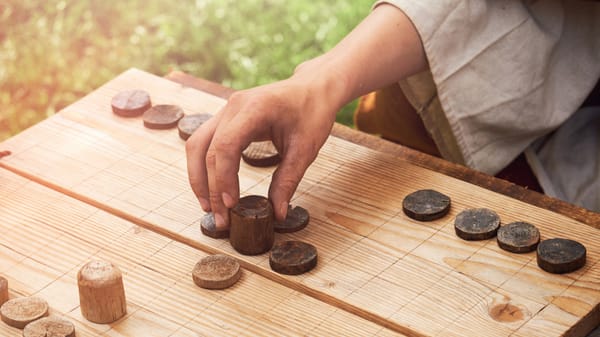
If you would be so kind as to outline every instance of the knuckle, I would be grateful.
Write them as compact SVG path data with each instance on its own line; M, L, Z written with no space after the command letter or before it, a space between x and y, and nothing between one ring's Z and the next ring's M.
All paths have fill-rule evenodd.
M221 196L218 192L211 190L209 193L209 200L214 209L219 209L221 208L220 206L222 202Z
M210 151L213 151L215 156L219 153L222 154L226 154L230 153L234 150L235 150L237 144L234 142L232 137L219 137L215 139L214 139L212 145L211 143L211 147Z
M207 151L205 158L206 164L208 166L214 167L213 166L215 165L216 161L217 154L217 150L212 147Z

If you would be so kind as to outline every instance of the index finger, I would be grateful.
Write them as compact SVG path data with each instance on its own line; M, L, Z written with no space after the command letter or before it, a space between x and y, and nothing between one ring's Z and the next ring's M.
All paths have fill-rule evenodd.
M220 114L217 114L199 127L190 137L186 142L186 157L189 183L201 206L205 212L211 211L209 199L209 188L206 164L206 155L215 131L220 119Z

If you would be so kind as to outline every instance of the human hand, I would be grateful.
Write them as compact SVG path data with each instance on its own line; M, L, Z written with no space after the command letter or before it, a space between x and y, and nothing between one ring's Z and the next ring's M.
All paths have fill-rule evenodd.
M186 142L187 164L190 184L204 211L213 211L217 228L226 228L229 223L228 209L233 207L239 200L239 182L238 175L241 153L252 141L272 140L282 159L273 175L268 195L273 205L276 218L281 221L285 218L289 202L309 165L313 162L328 136L335 119L335 113L342 106L340 81L333 83L314 73L311 65L306 67L287 80L234 93L223 108L211 119L202 125Z

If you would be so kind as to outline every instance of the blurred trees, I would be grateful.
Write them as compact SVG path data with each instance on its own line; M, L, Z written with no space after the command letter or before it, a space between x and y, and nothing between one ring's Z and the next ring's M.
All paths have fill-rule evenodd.
M288 77L298 63L320 54L329 49L353 28L369 11L374 0L287 1L281 0L203 0L174 2L158 0L135 0L114 2L95 0L66 1L62 0L4 0L0 6L0 141L61 109L128 68L135 67L160 75L177 69L239 89L258 85ZM340 120L348 121L349 112L340 114Z

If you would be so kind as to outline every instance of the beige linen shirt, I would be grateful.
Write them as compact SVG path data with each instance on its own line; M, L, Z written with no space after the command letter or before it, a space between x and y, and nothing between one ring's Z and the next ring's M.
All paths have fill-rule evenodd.
M447 159L493 175L504 167L535 140L557 128L576 111L596 83L600 75L600 5L594 2L547 0L533 1L517 0L392 0L379 1L375 4L388 3L398 7L410 18L421 37L429 64L429 70L404 80L400 84L409 101L414 105L443 156Z

